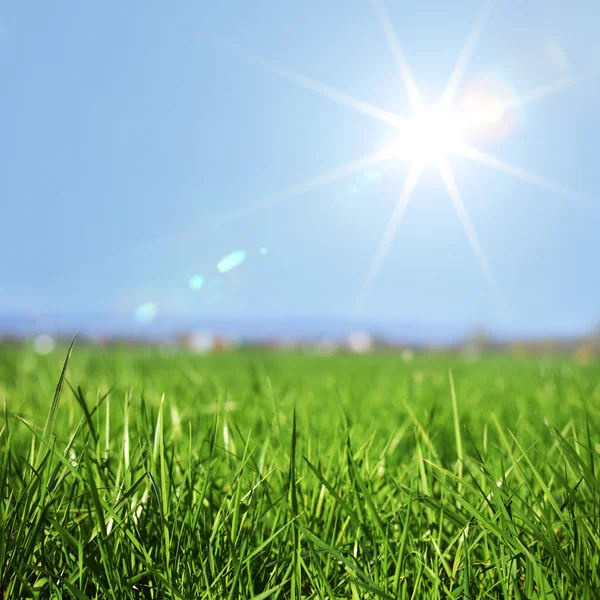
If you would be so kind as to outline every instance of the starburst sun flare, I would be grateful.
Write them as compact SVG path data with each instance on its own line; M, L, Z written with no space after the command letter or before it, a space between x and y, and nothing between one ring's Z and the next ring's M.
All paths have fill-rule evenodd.
M468 139L487 129L504 126L510 113L527 104L552 95L599 74L600 69L595 68L585 73L569 76L526 92L504 98L496 94L470 94L464 98L463 111L458 110L454 105L464 75L497 0L486 0L467 37L439 102L431 108L424 103L382 0L372 0L372 4L411 106L412 114L409 118L392 113L302 74L241 50L229 44L211 39L213 45L228 53L337 103L384 123L396 131L396 141L392 145L296 184L263 200L226 215L216 225L223 225L291 199L390 159L399 158L410 165L406 181L398 196L394 210L382 235L358 297L356 311L360 311L368 297L391 246L397 230L425 167L432 166L438 171L481 271L503 315L507 316L508 312L493 273L450 166L449 159L452 155L460 156L556 194L597 207L594 200L554 181L540 177L523 168L508 163L469 144ZM162 241L181 242L184 238L179 231L176 236L167 236ZM198 229L189 230L190 238L197 237ZM155 240L147 250L154 251L158 246Z

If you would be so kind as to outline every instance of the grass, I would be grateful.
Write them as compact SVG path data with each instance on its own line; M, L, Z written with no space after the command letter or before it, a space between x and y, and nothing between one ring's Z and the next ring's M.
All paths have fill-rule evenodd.
M599 598L600 585L600 481L599 477L600 367L559 360L466 359L419 356L406 364L397 356L317 357L239 352L209 357L81 348L74 350L67 367L64 350L41 358L25 348L0 349L0 397L6 398L0 437L0 479L4 486L0 512L0 598L176 598L197 599L402 598Z

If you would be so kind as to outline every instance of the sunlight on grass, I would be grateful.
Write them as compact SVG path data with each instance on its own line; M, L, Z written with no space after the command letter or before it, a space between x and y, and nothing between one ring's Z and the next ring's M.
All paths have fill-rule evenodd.
M26 348L0 349L0 379L7 396L0 436L0 470L4 487L0 518L0 577L4 598L445 598L593 598L599 588L600 527L598 462L598 366L551 361L488 358L477 361L415 355L409 364L395 356L342 356L325 358L246 351L205 357L177 353L160 359L147 351L77 349L63 372L56 354L41 356ZM24 360L35 360L36 379L20 377Z

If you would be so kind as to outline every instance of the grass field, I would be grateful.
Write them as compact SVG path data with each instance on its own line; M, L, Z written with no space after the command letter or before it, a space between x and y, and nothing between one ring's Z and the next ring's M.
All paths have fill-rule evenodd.
M406 363L397 356L334 356L273 355L248 351L205 357L144 351L100 350L75 346L63 379L61 373L67 348L42 357L25 348L0 348L0 397L6 398L0 437L0 466L3 495L0 511L0 598L183 598L190 599L303 598L596 598L600 597L600 365L582 365L565 360L468 359L418 356Z

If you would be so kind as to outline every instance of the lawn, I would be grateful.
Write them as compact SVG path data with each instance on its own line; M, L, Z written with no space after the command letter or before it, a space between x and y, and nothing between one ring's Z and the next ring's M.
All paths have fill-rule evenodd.
M318 356L240 351L205 357L175 352L89 348L77 343L63 372L67 347L41 357L25 346L0 348L0 397L5 401L0 436L0 464L3 498L0 508L0 598L183 598L190 599L303 598L528 598L583 599L600 597L600 364L584 365L564 359L458 358L418 355L408 362L398 355Z

